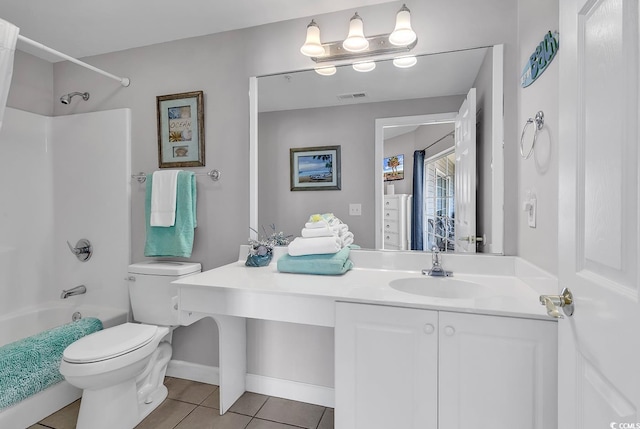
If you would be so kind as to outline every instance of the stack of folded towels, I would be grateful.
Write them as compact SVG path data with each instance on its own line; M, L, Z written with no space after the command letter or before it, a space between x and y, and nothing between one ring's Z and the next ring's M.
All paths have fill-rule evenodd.
M282 272L331 275L342 274L352 268L353 264L349 258L349 253L354 241L354 236L347 226L331 213L311 215L301 232L301 237L297 237L288 245L288 254L278 258L278 270Z

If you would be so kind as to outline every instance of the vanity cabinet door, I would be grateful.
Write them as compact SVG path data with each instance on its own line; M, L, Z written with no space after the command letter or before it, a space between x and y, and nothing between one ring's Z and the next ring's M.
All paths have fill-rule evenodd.
M555 322L538 320L444 312L439 313L439 427L449 429L475 428L508 429L516 427L520 429L551 429L557 427L557 326Z
M434 311L349 303L337 303L335 333L335 402L335 429L389 429L393 428L412 429L432 429L437 427L437 403L438 313Z

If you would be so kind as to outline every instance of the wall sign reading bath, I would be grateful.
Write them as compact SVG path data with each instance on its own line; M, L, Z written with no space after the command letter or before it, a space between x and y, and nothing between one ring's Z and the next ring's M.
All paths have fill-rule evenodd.
M553 33L549 31L538 45L533 53L530 57L528 62L523 70L521 77L521 85L523 88L530 85L544 72L555 56L559 48L559 35L557 32Z

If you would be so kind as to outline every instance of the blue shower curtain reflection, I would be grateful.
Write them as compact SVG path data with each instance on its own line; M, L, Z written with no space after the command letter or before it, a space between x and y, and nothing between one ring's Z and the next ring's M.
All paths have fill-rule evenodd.
M424 188L424 168L425 150L419 150L414 152L413 171L413 188L412 211L411 244L411 250L424 250L423 241L424 243Z

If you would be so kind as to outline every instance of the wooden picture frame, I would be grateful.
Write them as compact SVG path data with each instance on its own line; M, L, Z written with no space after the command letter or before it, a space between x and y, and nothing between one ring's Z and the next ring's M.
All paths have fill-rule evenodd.
M205 166L205 143L203 90L185 93L156 96L157 110L159 168L196 167Z
M320 146L322 147L290 148L290 187L291 191L341 190L341 163L340 146Z

